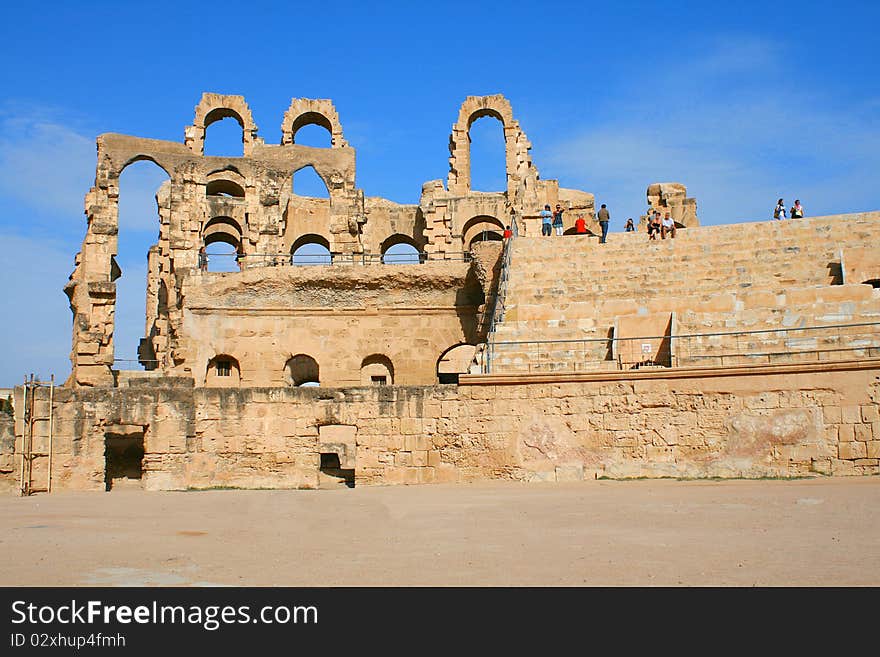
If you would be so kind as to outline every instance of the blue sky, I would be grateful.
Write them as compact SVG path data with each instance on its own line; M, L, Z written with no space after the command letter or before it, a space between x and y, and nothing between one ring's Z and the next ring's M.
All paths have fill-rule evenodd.
M700 2L604 3L265 3L116 2L15 3L5 8L0 35L0 192L4 205L0 231L7 249L2 265L8 319L0 329L0 386L16 384L28 372L65 379L69 371L71 313L62 291L84 234L83 198L94 178L96 135L109 131L179 141L203 90L244 95L266 142L279 142L281 119L292 97L332 98L358 160L357 183L366 193L414 204L424 181L447 177L448 134L466 95L504 93L533 145L532 157L543 178L557 178L562 186L589 190L612 211L612 231L643 209L649 182L681 181L696 198L703 225L768 219L776 198L800 198L811 215L880 209L880 61L876 39L880 2L743 2L721 5ZM143 330L145 251L157 234L152 196L162 179L146 164L129 168L122 177L120 255L124 274L119 293L118 331L129 336L117 350L118 357L134 357L135 336ZM503 163L500 125L487 118L474 124L474 187L500 189ZM209 130L208 149L229 143L228 119Z

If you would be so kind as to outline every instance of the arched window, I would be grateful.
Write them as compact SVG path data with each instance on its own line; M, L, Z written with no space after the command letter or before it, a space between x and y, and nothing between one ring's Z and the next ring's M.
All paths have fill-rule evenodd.
M324 198L329 199L330 195L327 185L314 168L313 166L309 165L296 171L293 176L292 185L292 194L299 196L303 196L313 198Z
M302 145L320 148L330 148L332 145L332 127L329 121L321 115L316 113L308 113L301 116L299 120L294 123L293 128L293 142L298 145Z
M502 123L496 116L488 114L474 120L469 129L471 178L471 190L476 191L496 192L507 190L507 170L505 136Z
M240 270L237 255L242 245L242 230L238 223L230 217L215 217L206 223L202 231L202 239L206 250L207 260L207 271L212 272L234 272Z
M232 110L222 108L211 111L205 118L205 134L204 155L209 156L232 157L243 157L244 143L243 123L240 117Z
M386 239L381 246L382 260L383 264L418 264L423 261L420 253L413 239L404 235L396 234Z
M442 353L437 362L437 372L438 382L442 384L457 384L459 375L468 373L476 352L476 347L473 345L462 344L451 347Z
M306 386L319 386L319 367L317 361L313 358L304 354L299 354L288 359L284 367L284 377L287 384L293 386L299 387Z
M487 215L482 215L473 218L466 222L462 231L462 244L463 250L469 251L472 245L479 241L496 241L502 239L504 227L500 220Z
M208 182L206 186L206 196L245 198L245 191L238 183L227 179L216 179Z
M226 354L222 354L216 356L209 361L206 372L205 385L211 387L238 387L240 384L240 369L238 361L233 357Z
M111 269L113 278L116 282L116 302L114 316L113 344L115 369L132 370L155 369L154 354L141 352L141 342L145 337L145 325L148 266L148 254L156 243L159 226L159 212L157 195L164 182L169 180L167 173L153 161L145 158L138 158L124 168L119 178L119 198L117 252L112 256Z
M328 265L332 263L332 257L329 248L329 243L326 239L319 235L310 234L302 236L294 242L291 248L291 264L296 265Z
M363 359L361 367L361 383L364 385L392 385L394 382L394 369L391 360L386 356L379 354L374 354Z

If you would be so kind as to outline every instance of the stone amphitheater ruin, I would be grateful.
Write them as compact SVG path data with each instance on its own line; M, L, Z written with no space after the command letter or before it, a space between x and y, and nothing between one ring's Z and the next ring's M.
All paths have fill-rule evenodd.
M700 227L693 198L677 183L655 183L647 187L647 202L671 213L679 228L676 239L648 242L644 232L615 232L600 246L593 195L541 179L530 157L530 144L504 96L467 97L451 130L448 179L425 182L417 206L366 196L355 184L355 150L345 139L339 115L330 100L294 99L282 121L280 144L264 144L243 97L205 93L181 143L111 134L98 137L95 184L86 196L87 233L65 291L73 314L72 373L63 386L26 385L15 388L15 430L1 442L0 479L9 491L76 489L303 488L509 479L562 481L607 477L772 477L877 474L880 469L880 212ZM141 160L153 161L170 177L157 192L159 240L148 252L146 328L139 350L143 372L114 368L119 178L126 166ZM501 121L506 147L506 191L475 192L470 183L470 127L484 115ZM242 125L243 157L204 156L205 128L228 116ZM541 238L539 210L558 203L566 207L566 234L579 215L588 220L589 236ZM200 248L220 242L237 249L240 272L211 273L200 266ZM294 194L292 175L312 166L329 189L329 200ZM328 264L298 267L294 253L304 244L322 244L332 255ZM331 135L328 149L296 144L297 131L315 123ZM404 243L420 254L415 263L396 264L387 251ZM507 224L515 236L500 239Z

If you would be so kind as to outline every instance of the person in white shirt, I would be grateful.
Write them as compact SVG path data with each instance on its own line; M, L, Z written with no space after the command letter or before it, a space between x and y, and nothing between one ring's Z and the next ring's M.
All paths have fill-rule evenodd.
M782 220L786 219L786 210L784 200L780 198L774 211L773 216L774 220Z
M669 212L668 211L662 221L661 230L661 238L665 239L667 234L669 234L671 238L675 238L675 234L676 230L674 221L673 221Z

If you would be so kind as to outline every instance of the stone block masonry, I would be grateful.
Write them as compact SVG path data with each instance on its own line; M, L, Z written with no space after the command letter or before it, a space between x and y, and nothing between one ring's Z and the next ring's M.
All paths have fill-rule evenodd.
M474 376L462 385L354 387L350 388L249 388L227 389L172 387L177 381L156 380L149 388L86 389L70 388L56 391L58 406L53 490L74 489L107 490L109 451L116 440L139 435L143 446L142 473L113 481L152 490L227 487L254 488L319 488L325 479L327 457L337 457L341 468L352 466L355 486L488 480L565 481L603 477L776 477L877 474L880 470L880 360L835 364L817 377L816 367L794 366L751 372L746 368L721 372L645 372L622 379L592 375L529 382Z

